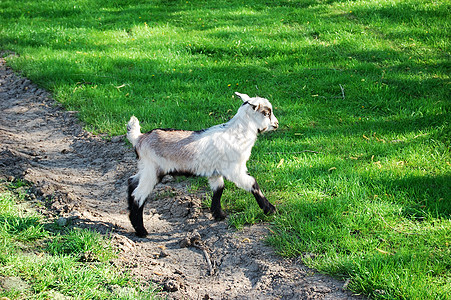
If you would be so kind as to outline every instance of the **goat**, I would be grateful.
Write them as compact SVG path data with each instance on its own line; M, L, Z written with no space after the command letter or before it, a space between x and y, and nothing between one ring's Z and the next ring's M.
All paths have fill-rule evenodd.
M143 209L145 202L157 183L166 175L191 175L208 177L210 187L213 192L211 207L212 216L217 220L222 220L227 216L222 209L220 201L224 187L224 178L235 183L240 188L252 193L261 209L267 214L275 213L275 208L263 195L256 180L248 174L246 164L251 154L251 150L257 138L258 133L274 130L278 127L278 119L274 116L271 103L265 98L256 97L252 98L245 94L235 93L243 102L235 116L229 122L198 131L190 131L170 129L154 129L144 134L141 133L138 119L133 115L127 125L127 138L134 147L138 160L138 173L128 179L128 205L130 221L136 232L137 236L143 237L148 234L143 224Z

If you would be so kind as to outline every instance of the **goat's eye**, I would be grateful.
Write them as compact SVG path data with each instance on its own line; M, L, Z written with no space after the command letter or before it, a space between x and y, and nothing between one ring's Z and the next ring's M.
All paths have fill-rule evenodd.
M270 112L266 111L265 110L264 115L265 117L269 117L270 116Z

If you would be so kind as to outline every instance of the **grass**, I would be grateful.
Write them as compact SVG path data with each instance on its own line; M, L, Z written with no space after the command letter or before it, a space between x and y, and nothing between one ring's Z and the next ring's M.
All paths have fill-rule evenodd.
M450 54L449 1L408 0L338 1L289 0L269 2L253 1L101 1L24 1L1 1L0 43L4 49L13 50L20 55L8 58L8 63L24 75L52 91L56 99L69 109L78 111L88 130L111 135L125 134L125 123L133 113L138 117L146 130L158 127L172 127L196 130L227 121L241 104L232 95L234 90L271 99L281 126L278 131L261 137L254 148L249 167L270 200L277 205L280 214L266 219L251 196L229 185L224 194L224 204L231 213L230 223L237 227L264 220L271 222L273 233L268 239L281 255L302 257L307 264L321 271L350 281L348 287L354 292L372 296L377 299L447 299L451 293L450 270L451 203L450 198Z
M9 288L0 289L0 297L6 297L10 299L49 299L69 297L79 299L153 299L153 291L142 291L136 282L130 277L111 263L116 254L109 240L97 233L89 230L77 228L67 229L45 222L44 217L35 212L28 204L27 185L22 182L9 183L0 182L0 281L2 286L8 285ZM4 284L7 280L16 284Z

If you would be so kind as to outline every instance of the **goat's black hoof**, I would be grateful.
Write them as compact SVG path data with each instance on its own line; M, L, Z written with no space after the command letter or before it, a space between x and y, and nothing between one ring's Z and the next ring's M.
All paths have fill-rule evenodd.
M135 232L138 237L143 238L147 236L148 234L147 230L143 227L141 228L135 228Z
M223 210L218 210L220 211L212 211L212 215L216 221L220 221L225 219L226 217L226 215Z
M143 237L147 236L148 233L144 227L142 217L142 215L130 214L130 220L132 225L135 230L137 236L139 237Z
M271 204L270 205L270 202L268 206L264 208L264 214L267 215L271 215L275 213L276 212L276 208Z

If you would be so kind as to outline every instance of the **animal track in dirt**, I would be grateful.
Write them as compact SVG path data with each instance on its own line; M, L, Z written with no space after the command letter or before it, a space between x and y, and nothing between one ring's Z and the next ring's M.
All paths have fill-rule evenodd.
M322 275L304 266L299 260L280 258L264 241L267 231L265 224L249 226L240 231L230 230L226 221L216 222L202 205L202 194L189 192L188 182L176 182L168 176L155 190L153 200L148 201L145 211L145 225L150 234L145 238L136 237L129 222L126 204L126 181L136 170L136 161L133 151L123 143L123 135L107 140L84 131L74 112L66 111L52 99L51 95L28 80L15 74L6 64L4 58L0 58L0 178L20 178L31 182L42 197L52 196L48 210L64 217L71 217L75 225L91 228L99 232L112 235L114 244L120 249L121 267L125 268L144 283L156 283L162 287L162 294L169 299L358 299L343 288L343 282Z

